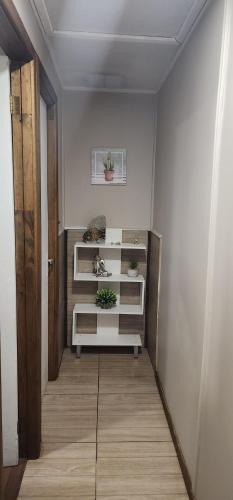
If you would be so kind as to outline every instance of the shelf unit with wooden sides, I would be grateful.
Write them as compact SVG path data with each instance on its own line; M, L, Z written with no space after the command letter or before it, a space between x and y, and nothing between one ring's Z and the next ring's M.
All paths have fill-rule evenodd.
M147 232L107 228L105 243L82 242L79 232L79 240L73 243L73 262L72 291L76 291L77 301L73 302L72 317L72 345L76 347L77 355L80 356L82 346L133 346L135 355L144 342L144 311L147 256ZM95 305L95 296L97 289L110 287L117 294L117 305L111 309L101 309ZM96 277L92 271L92 263L94 258L98 253L105 261L105 268L113 274L108 277ZM126 272L131 258L139 261L139 273L137 277L129 277ZM68 232L68 256L70 246ZM70 285L68 286L68 304L69 300ZM69 262L68 264L68 281L69 279Z

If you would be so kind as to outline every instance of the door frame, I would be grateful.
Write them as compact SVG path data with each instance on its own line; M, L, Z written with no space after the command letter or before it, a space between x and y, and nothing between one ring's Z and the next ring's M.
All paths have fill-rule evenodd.
M36 76L36 82L34 88L37 109L35 115L35 123L36 133L32 139L35 150L34 163L35 177L29 189L33 188L35 194L32 204L32 208L36 230L31 236L33 245L37 250L33 264L33 274L35 286L30 289L30 301L36 301L35 316L29 318L30 312L28 307L25 311L26 292L18 285L16 291L17 313L18 363L19 431L22 422L24 429L23 437L19 434L19 456L29 459L38 458L40 454L41 436L41 332L41 272L40 249L41 242L40 197L40 150L39 132L40 128L40 120L38 103L41 94L47 106L48 136L48 203L49 249L49 258L53 259L54 264L49 274L49 337L48 349L49 353L49 381L57 378L59 366L58 357L58 338L57 331L58 313L59 279L58 267L59 263L58 248L58 155L57 148L58 140L57 117L57 97L52 85L39 59L15 7L12 0L0 0L0 46L11 61L11 69L20 68L25 62L34 61ZM18 251L21 235L16 233L16 257L21 273L26 273L25 258ZM25 331L24 326L27 321L32 323L32 318L35 326L34 337L33 341L25 342ZM26 425L21 421L26 417ZM22 301L22 292L25 296ZM32 378L35 372L36 377Z
M59 371L58 346L58 317L59 295L59 253L58 230L59 225L58 212L58 139L57 98L54 90L42 65L40 67L40 94L47 106L47 137L48 187L48 255L52 265L49 267L48 286L48 376L49 380L56 380Z

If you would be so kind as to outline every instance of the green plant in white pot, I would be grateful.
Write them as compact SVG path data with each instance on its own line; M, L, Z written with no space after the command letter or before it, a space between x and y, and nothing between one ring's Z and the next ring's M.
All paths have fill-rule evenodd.
M111 153L109 152L106 159L103 163L104 167L105 180L107 181L111 181L113 180L114 168L114 160L112 160Z
M138 275L138 262L135 260L131 260L129 264L128 272L128 276L131 277L137 277Z
M103 309L110 309L116 305L117 300L117 296L115 292L109 288L101 288L103 289L99 289L96 294L96 305L102 308Z

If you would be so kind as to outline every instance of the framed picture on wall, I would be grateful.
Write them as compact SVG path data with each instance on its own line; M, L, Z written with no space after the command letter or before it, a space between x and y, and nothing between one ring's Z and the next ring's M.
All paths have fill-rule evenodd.
M96 185L122 185L126 184L126 149L100 148L92 149L91 158L91 184Z

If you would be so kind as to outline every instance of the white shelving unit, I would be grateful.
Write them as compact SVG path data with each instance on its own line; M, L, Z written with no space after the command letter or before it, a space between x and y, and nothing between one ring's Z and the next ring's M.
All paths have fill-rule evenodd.
M105 243L91 243L77 242L74 246L74 273L73 278L75 281L98 282L98 288L102 288L108 286L115 291L117 298L117 302L116 306L110 309L102 309L94 304L76 304L73 310L72 344L77 347L77 355L80 356L82 346L130 346L134 347L134 352L136 356L138 352L138 348L142 345L141 338L139 333L119 333L119 315L143 315L144 311L145 283L144 277L140 275L136 277L129 277L125 274L121 274L121 250L142 250L146 251L146 246L141 244L134 244L122 243L122 229L107 229ZM106 269L113 274L109 277L97 277L91 273L87 273L79 272L79 248L96 248L105 261ZM120 283L139 283L140 287L140 305L120 304ZM77 333L78 317L79 314L93 314L97 315L97 327L96 334L88 333Z

